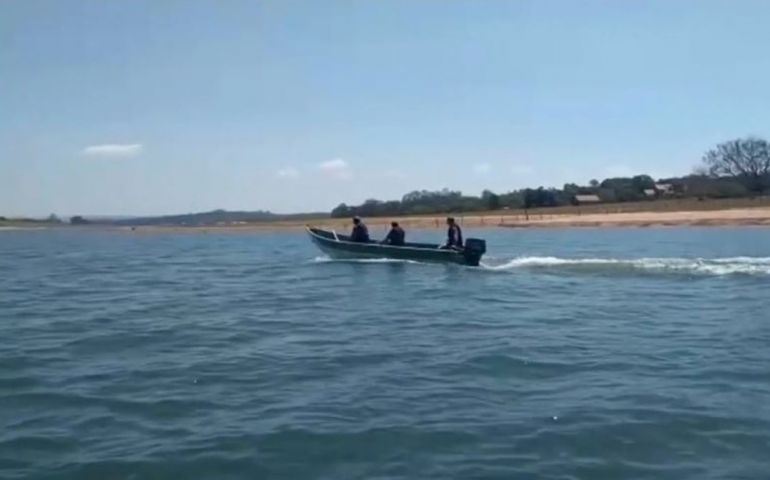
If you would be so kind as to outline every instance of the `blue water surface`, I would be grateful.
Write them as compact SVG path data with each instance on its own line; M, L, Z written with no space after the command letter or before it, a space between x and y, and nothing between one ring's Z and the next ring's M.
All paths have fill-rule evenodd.
M347 478L762 479L770 473L770 229L687 229L477 230L465 234L487 238L489 251L481 268L379 261L331 261L316 250L302 233L150 233L81 229L0 232L0 478L69 479L343 479ZM409 232L410 238L440 242L441 231Z

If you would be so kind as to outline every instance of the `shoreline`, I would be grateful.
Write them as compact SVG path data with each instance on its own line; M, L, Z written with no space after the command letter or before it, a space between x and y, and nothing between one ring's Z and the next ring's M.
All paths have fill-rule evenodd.
M605 227L628 228L665 227L722 227L737 226L770 227L770 207L756 207L715 210L655 212L635 212L600 214L570 215L561 215L548 218L531 218L527 220L515 220L501 223L499 227L512 228L568 228Z
M633 210L636 206L628 204L626 212L615 206L599 206L552 209L542 208L526 212L506 210L473 213L464 215L453 214L463 228L524 228L528 229L579 228L653 228L676 227L770 227L770 206L738 206L712 205L719 208L707 209ZM222 232L250 232L263 233L304 230L307 224L324 229L346 232L353 226L351 220L346 218L323 218L311 220L272 221L253 223L191 226L177 225L160 225L128 226L104 224L80 225L49 225L14 223L0 224L0 231L58 230L67 229L112 231L139 234L143 233L186 232L193 233ZM397 221L406 229L444 229L446 215L438 215L364 218L365 222L373 232L386 231L391 221ZM701 207L691 204L680 207Z
M694 211L693 210L654 212L584 213L580 212L553 214L539 212L528 215L508 212L489 212L467 215L454 215L463 228L524 228L528 229L577 228L635 228L710 227L770 227L770 207L760 207ZM169 232L262 232L300 231L305 229L306 221L280 221L238 225L184 226L161 226L109 227L114 229L136 233ZM373 231L386 230L391 221L397 221L406 229L445 229L445 215L432 216L376 217L364 218L365 223ZM311 226L345 232L353 226L350 219L331 218L312 221Z

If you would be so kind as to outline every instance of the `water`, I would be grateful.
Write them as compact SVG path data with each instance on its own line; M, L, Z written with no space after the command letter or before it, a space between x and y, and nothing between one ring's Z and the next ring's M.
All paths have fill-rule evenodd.
M413 478L760 479L770 473L770 229L631 229L627 230L493 230L469 232L487 238L490 252L482 268L391 262L341 262L326 260L301 233L251 234L139 234L98 231L0 231L0 478L92 479ZM422 231L411 236L436 240L440 234Z

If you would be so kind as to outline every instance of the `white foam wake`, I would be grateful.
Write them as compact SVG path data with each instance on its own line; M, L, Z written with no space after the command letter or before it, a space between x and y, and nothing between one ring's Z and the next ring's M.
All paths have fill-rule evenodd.
M567 269L588 271L601 270L614 271L634 270L714 275L746 274L751 275L770 275L770 257L733 257L708 259L704 258L647 258L631 259L609 258L570 258L527 256L512 259L500 264L481 263L483 268L494 271L503 271L521 269Z
M403 263L416 264L421 262L412 260L385 258L372 258L350 259L337 259L326 256L318 256L313 259L313 262L318 263L329 263L333 262L342 263Z

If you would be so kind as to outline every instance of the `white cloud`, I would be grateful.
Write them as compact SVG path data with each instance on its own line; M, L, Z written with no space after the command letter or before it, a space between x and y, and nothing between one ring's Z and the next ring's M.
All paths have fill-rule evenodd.
M336 158L328 161L322 162L319 166L319 168L325 171L336 171L349 168L347 162L340 158Z
M279 169L276 173L276 176L282 178L297 178L300 174L299 170L293 167L289 166L284 168Z
M142 153L143 148L142 144L102 144L98 145L93 145L85 147L81 154L92 157L117 158L124 158L135 157Z
M473 166L473 169L475 173L480 174L486 174L490 172L491 168L491 166L487 163L481 163Z
M320 163L319 168L324 174L330 177L343 180L348 180L352 178L352 172L347 162L340 158L336 158L331 160Z

